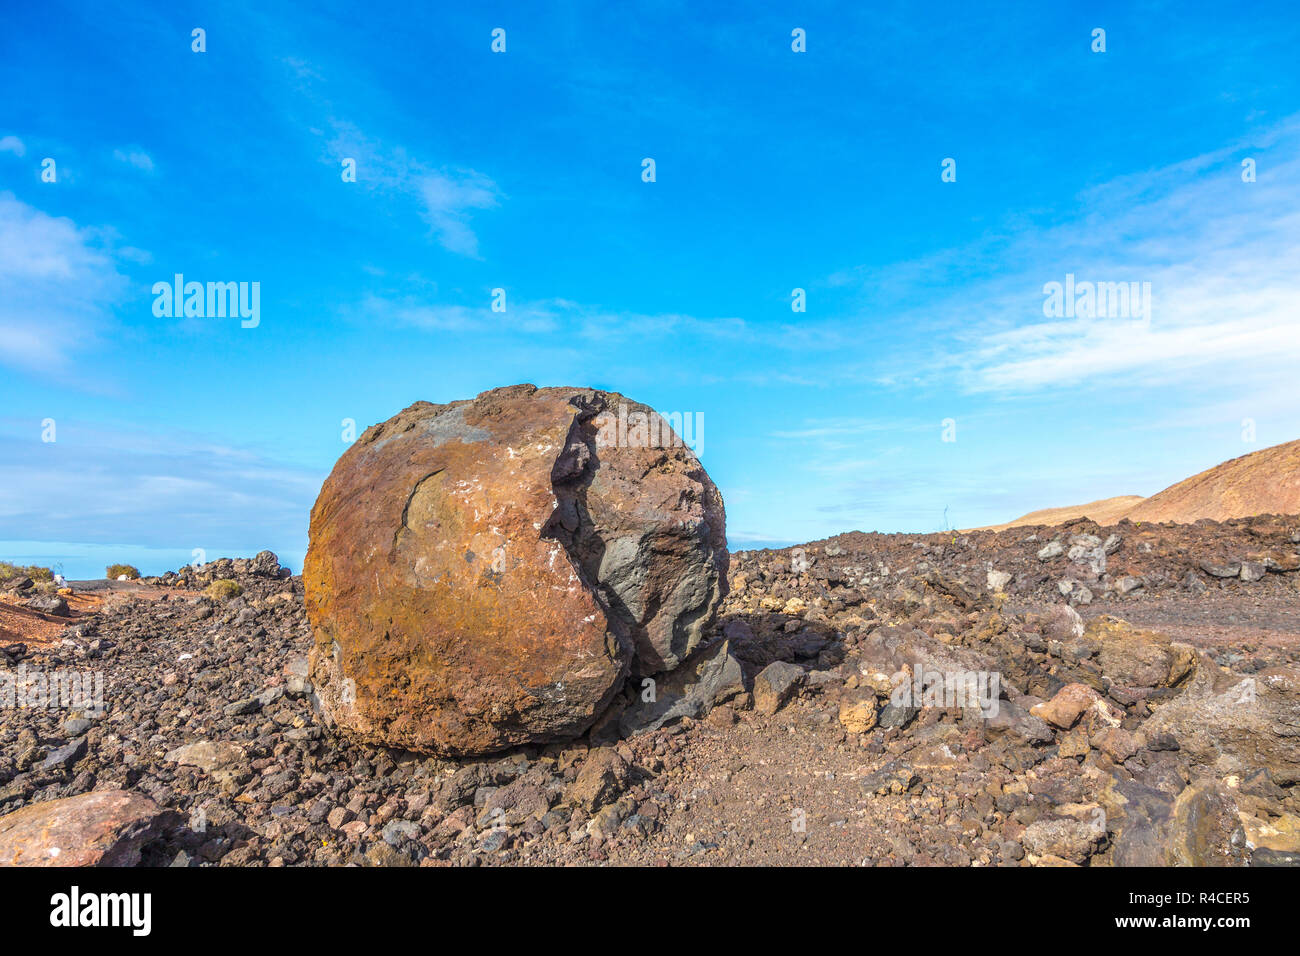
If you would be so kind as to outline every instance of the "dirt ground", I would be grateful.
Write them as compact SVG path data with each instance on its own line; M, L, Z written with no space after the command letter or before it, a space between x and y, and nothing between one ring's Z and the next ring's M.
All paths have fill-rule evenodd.
M0 642L7 644L21 642L33 647L47 645L58 640L62 631L107 608L129 599L156 601L164 595L171 597L196 597L198 592L144 585L139 583L101 580L69 582L71 592L63 594L69 608L68 616L48 614L23 606L21 599L9 594L0 594Z

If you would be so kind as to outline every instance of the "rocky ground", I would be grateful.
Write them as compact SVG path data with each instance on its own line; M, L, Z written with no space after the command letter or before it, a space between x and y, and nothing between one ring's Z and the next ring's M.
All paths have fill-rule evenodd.
M710 642L670 678L630 689L581 742L519 748L487 759L455 761L354 745L334 735L314 709L305 656L311 645L300 582L266 553L246 562L225 561L142 583L151 593L126 593L73 620L44 642L0 639L0 690L69 670L102 674L105 711L0 704L0 815L0 863L17 845L31 857L45 802L94 793L110 829L130 822L127 858L157 865L805 864L972 865L1286 864L1300 858L1300 518L1267 516L1218 524L1073 526L929 535L849 534L789 550L733 553L730 592ZM971 696L926 697L937 674L947 689L969 676ZM224 598L203 593L214 578L234 580L243 594Z

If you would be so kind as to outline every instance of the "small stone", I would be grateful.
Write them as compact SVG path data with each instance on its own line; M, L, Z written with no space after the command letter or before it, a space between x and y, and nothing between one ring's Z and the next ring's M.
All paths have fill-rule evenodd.
M1122 763L1132 757L1139 749L1138 741L1131 732L1118 727L1105 727L1091 737L1091 741L1094 746L1109 756L1117 763Z
M404 820L392 820L383 827L382 838L388 845L396 846L404 840L417 840L421 832L419 825L413 822Z
M247 699L229 704L224 709L225 716L238 716L250 714L256 712L261 709L262 705L258 697L252 697Z
M1037 556L1040 561L1046 561L1059 556L1065 553L1064 545L1058 540L1053 540L1037 552Z
M806 679L806 672L796 665L779 661L766 666L755 678L753 691L755 707L759 712L771 715L776 713L797 691Z
M350 842L358 842L367 829L367 825L359 820L355 820L344 825L340 830Z
M85 737L81 737L50 753L40 765L41 770L46 771L57 768L66 769L72 766L87 753L87 743Z
M629 775L628 765L613 748L605 747L593 751L583 763L576 780L566 793L567 800L580 806L590 813L607 804L617 800L627 786Z
M335 808L329 812L329 816L325 818L333 830L342 830L344 823L349 822L356 815L344 806L335 806Z
M1239 576L1241 569L1241 564L1238 562L1231 562L1221 565L1216 564L1206 561L1201 561L1199 565L1200 569L1211 576L1218 578L1235 578Z
M1062 688L1051 700L1034 705L1030 710L1031 714L1056 727L1067 730L1073 727L1083 713L1093 704L1102 700L1099 694L1090 687L1079 683L1071 683Z
M877 701L873 691L851 693L841 702L838 715L840 722L849 733L860 734L868 732L876 726L878 717Z
M1144 587L1143 579L1130 575L1119 578L1115 583L1115 591L1122 596L1124 596Z

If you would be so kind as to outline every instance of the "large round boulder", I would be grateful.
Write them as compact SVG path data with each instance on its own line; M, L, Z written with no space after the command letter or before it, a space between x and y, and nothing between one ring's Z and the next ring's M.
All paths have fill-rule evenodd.
M420 402L365 432L338 461L312 510L309 549L303 569L307 608L314 635L310 673L323 714L338 727L364 742L449 755L484 753L524 743L570 739L586 731L630 676L669 671L700 644L726 591L725 515L720 493L674 429L648 407L607 391L518 385L443 405Z

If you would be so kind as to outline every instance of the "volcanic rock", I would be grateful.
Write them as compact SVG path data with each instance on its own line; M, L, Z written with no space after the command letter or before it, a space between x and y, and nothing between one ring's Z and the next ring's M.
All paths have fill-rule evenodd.
M1064 687L1049 701L1035 705L1031 708L1030 713L1052 725L1062 729L1070 729L1086 711L1099 705L1104 706L1103 698L1093 689L1078 683L1071 683Z
M566 800L591 812L618 799L628 784L629 768L621 756L610 747L594 750L583 764L573 785L565 794Z
M1090 622L1084 634L1084 640L1094 640L1100 644L1098 660L1103 676L1116 684L1131 688L1177 687L1196 667L1195 651L1188 645L1174 642L1167 636L1158 632L1136 628L1127 622L1108 615L1101 615Z
M144 796L119 790L101 790L61 799L36 803L0 817L0 866L134 866L140 861L142 845L160 834L171 815Z
M622 735L629 736L650 731L682 717L697 718L707 713L714 705L732 699L745 691L741 665L730 653L729 641L725 640L696 650L691 658L654 685L654 694L647 693L648 688L633 687L635 698L617 719Z
M851 691L841 702L838 715L840 722L848 732L857 734L866 733L876 726L878 718L878 711L875 693L868 688L855 691Z
M753 691L755 707L759 712L771 715L776 713L800 688L806 679L806 672L801 668L791 663L778 661L768 665L755 677Z
M68 616L70 612L68 603L62 596L55 594L41 594L28 599L24 602L26 606L41 613L59 616Z
M308 614L315 633L310 675L326 718L363 742L452 755L484 753L523 743L570 739L588 729L629 676L670 671L702 642L726 589L725 517L721 497L695 456L652 409L611 392L519 385L442 406L421 402L365 432L337 463L313 509L304 578Z
M1178 741L1180 748L1196 762L1221 774L1239 773L1262 767L1270 768L1276 781L1287 786L1300 781L1300 667L1288 666L1265 669L1249 677L1227 671L1202 654L1192 681L1181 696L1159 708L1143 728L1148 737L1168 732Z

